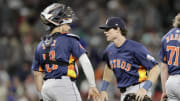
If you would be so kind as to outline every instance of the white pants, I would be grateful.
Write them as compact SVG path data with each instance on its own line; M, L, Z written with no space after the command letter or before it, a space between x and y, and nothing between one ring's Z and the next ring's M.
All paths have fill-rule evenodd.
M166 87L166 92L168 97L168 101L180 101L180 73L179 75L175 75L169 76L168 80L167 81L165 87L166 85L165 89Z
M128 93L137 93L138 90L143 87L143 86L145 82L142 82L142 83L132 86L126 88L126 91L123 93L121 93L121 97L120 101L123 101L125 97ZM152 95L152 88L150 88L147 93L147 94L150 98Z
M80 93L79 92L75 83L76 82L72 82L69 77L63 76L62 79L49 79L44 82L41 93L43 98L43 101L81 101Z

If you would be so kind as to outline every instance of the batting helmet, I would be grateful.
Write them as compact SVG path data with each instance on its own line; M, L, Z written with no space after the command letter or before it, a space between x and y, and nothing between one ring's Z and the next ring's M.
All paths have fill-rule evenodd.
M65 5L60 3L54 3L52 4L47 7L41 12L40 17L43 23L47 25L53 25L58 26L63 24L72 23L73 19L72 18L74 14L73 10L68 6Z

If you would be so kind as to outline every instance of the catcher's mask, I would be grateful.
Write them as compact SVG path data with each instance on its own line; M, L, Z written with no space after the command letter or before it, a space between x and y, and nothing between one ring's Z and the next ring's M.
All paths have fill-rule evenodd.
M73 19L73 15L74 17L75 15L72 9L70 9L72 8L61 3L54 3L52 4L47 7L41 12L40 17L43 23L49 26L58 26L64 24L68 24L72 23Z

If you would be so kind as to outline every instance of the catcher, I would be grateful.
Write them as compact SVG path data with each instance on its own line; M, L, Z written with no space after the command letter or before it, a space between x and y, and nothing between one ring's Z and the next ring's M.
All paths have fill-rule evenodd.
M83 48L83 47L79 41L79 37L78 36L74 34L70 34L69 32L71 28L69 24L72 23L74 14L71 8L70 7L60 3L54 3L45 8L41 13L41 19L46 26L47 24L50 28L50 33L42 39L42 41L37 45L32 66L33 71L37 88L44 101L81 101L80 93L79 92L75 83L75 81L78 76L77 60L80 60L79 61L86 76L89 82L90 87L89 92L88 98L93 97L94 101L95 101L99 94L99 93L96 87L94 76L94 72L92 66L86 53L87 52L85 48Z
M114 74L117 80L118 86L120 90L121 94L121 101L124 101L125 96L129 93L136 93L135 97L136 101L143 101L143 100L146 95L150 97L151 97L151 89L152 85L157 79L159 75L160 71L157 61L152 57L147 49L141 44L137 42L130 40L126 39L127 30L126 26L123 20L119 17L111 17L109 18L108 18L105 25L100 26L100 29L103 29L107 40L112 42L107 47L104 53L103 59L107 64L104 69L103 84L101 90L101 101L108 100L108 95L106 91L107 88Z

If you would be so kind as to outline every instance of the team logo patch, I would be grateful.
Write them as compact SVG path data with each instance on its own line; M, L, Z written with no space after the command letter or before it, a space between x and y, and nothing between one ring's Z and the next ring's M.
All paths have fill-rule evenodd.
M154 57L152 57L152 56L148 54L146 57L147 59L151 61L155 61Z

